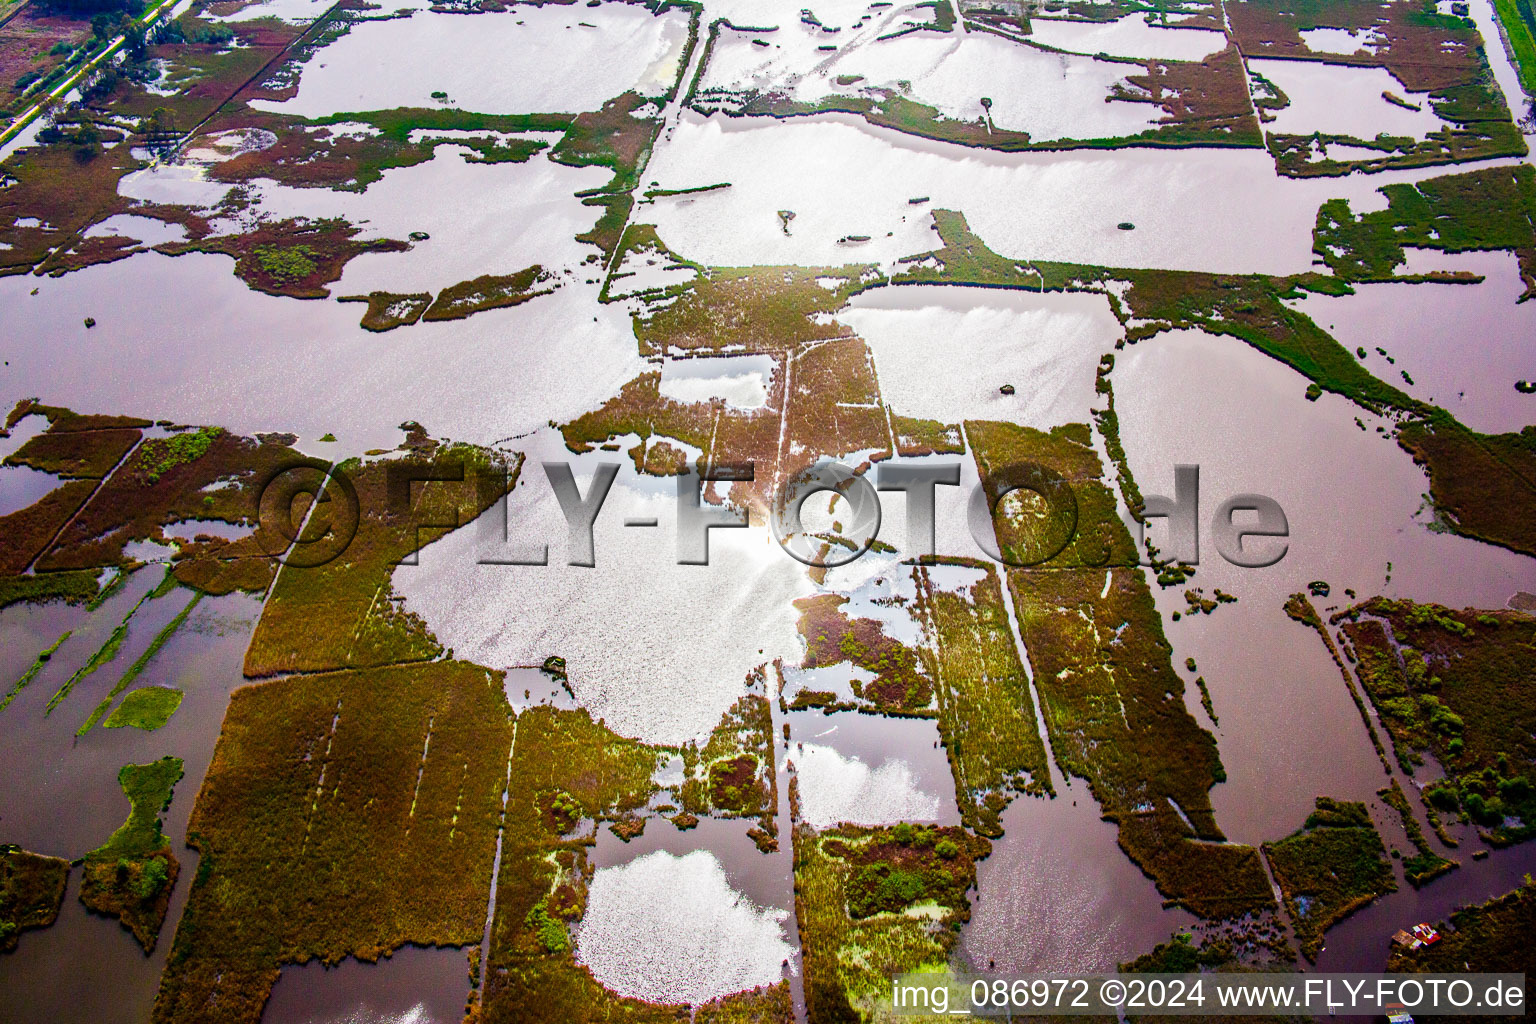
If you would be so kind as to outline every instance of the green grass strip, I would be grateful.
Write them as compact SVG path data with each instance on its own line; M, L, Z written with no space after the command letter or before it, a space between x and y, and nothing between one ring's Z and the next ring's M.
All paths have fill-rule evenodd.
M132 684L165 644L178 630L198 604L204 595L202 591L197 591L185 607L165 626L141 655L125 672L119 681L110 692L97 706L86 721L77 731L76 735L81 736L91 730L108 710L115 698ZM151 597L159 594L158 587Z
M22 677L18 680L0 703L0 711L4 710L11 702L37 675L58 649L69 637L72 631L66 631L48 648L39 654L32 665Z
M69 678L50 699L46 707L45 716L49 715L69 694L78 683L92 674L99 668L115 659L126 636L129 624L139 608L159 590L158 585L156 590L147 593L138 600L104 643L86 663Z
M1536 16L1532 16L1531 0L1494 0L1494 6L1513 54L1516 67L1522 86L1528 95L1536 96Z

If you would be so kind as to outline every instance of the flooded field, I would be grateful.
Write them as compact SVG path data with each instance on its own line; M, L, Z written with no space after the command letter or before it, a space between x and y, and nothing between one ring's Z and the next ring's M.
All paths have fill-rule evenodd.
M317 118L342 112L431 105L441 92L455 108L479 113L576 112L590 110L631 88L652 96L665 92L678 74L688 20L679 12L657 18L639 7L612 2L595 8L533 7L475 17L456 16L426 11L356 26L304 68L295 98L265 106L271 111ZM516 66L517 75L484 73L495 66Z
M450 3L406 6L201 0L98 25L34 1L60 45L1 32L0 354L0 1021L129 1024L495 1024L522 1020L887 1021L890 977L911 972L1080 973L1177 965L1249 970L1428 970L1443 950L1392 947L1395 931L1460 915L1467 969L1536 972L1520 942L1536 861L1536 191L1529 106L1492 5L1183 3L1153 10L973 3Z
M667 188L690 188L725 180L730 189L659 201L649 213L669 247L697 261L725 266L796 263L813 266L890 261L932 248L925 212L929 207L964 210L973 229L995 250L1010 256L1098 265L1280 274L1304 272L1312 263L1310 240L1318 206L1328 198L1349 197L1355 209L1368 209L1373 190L1391 181L1415 180L1437 173L1423 170L1341 179L1277 179L1271 158L1261 151L1188 150L999 154L913 140L838 114L765 125L686 115L657 151L648 174ZM779 224L777 209L796 213L787 233ZM721 220L738 226L726 236L712 229ZM855 246L838 243L851 234L871 239Z

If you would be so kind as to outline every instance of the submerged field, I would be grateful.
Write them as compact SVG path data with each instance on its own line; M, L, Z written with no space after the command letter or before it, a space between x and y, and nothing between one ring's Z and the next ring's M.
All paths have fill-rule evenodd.
M886 1020L892 973L1140 970L1160 965L1381 970L1397 928L1455 913L1457 940L1390 966L1522 970L1536 803L1530 664L1536 625L1535 173L1528 154L1530 53L1513 5L1197 0L1175 4L637 2L374 4L205 0L98 21L34 0L0 11L0 343L0 1020L187 1023L334 1020L834 1022ZM806 474L834 463L842 482L818 491Z

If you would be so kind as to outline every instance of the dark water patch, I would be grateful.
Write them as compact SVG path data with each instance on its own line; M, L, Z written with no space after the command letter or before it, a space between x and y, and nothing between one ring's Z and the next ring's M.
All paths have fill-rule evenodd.
M1420 922L1433 923L1447 919L1454 909L1480 903L1518 888L1529 873L1536 873L1536 847L1529 844L1493 851L1486 860L1470 861L1470 849L1464 846L1452 855L1462 858L1462 868L1417 890L1406 886L1354 914L1327 934L1325 950L1318 957L1316 969L1321 972L1382 971L1387 960L1392 933Z
M374 965L349 959L329 969L318 961L284 968L261 1017L262 1024L457 1024L462 1018L469 982L466 952L457 948L427 948L406 946Z

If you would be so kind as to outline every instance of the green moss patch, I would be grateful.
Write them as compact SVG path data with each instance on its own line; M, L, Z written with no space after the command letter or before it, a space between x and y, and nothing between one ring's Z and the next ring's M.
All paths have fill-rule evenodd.
M1396 882L1379 835L1364 804L1319 797L1303 828L1285 839L1263 844L1263 851L1279 886L1303 954L1313 962L1323 947L1323 935L1331 926L1380 896L1396 890Z
M1013 260L994 252L970 228L963 213L936 208L932 214L934 226L944 244L940 249L908 257L899 262L906 268L893 275L892 283L935 284L957 284L1042 290L1065 285L1065 281L1048 281L1031 261Z
M1221 967L1235 961L1231 945L1221 941L1192 943L1190 934L1180 933L1134 960L1118 965L1121 973L1157 973L1190 974Z
M807 1008L811 1022L863 1020L888 991L890 975L945 966L970 912L969 891L975 884L975 861L990 854L990 843L959 828L901 824L887 828L840 827L819 832L803 825L796 828L794 847L795 906L802 948Z
M761 408L733 409L718 401L683 403L659 394L660 372L646 373L625 385L614 399L560 428L570 450L581 453L629 434L637 435L639 442L627 450L638 472L656 475L675 475L690 468L688 456L679 445L688 445L701 450L705 466L727 467L754 464L754 480L735 484L731 500L745 504L760 516L768 510L771 485L780 460L786 373L777 369L769 385L767 400ZM719 493L710 485L704 487L707 500L719 501Z
M180 758L166 757L148 764L129 764L120 771L118 779L132 806L128 820L101 846L84 857L80 899L91 911L118 917L124 927L131 931L147 952L153 950L169 904L170 896L180 867L161 828L160 816L169 807L174 787L183 775L183 763Z
M718 411L710 403L685 403L660 395L659 388L661 373L657 371L644 374L624 386L619 394L599 408L560 427L566 443L573 452L588 452L598 445L627 434L638 435L642 444L630 452L639 471L644 471L647 464L646 451L653 439L669 438L681 441L708 453L711 447Z
M103 723L106 728L132 727L148 731L154 731L165 725L179 707L183 697L183 690L162 686L150 686L130 691L123 701Z

